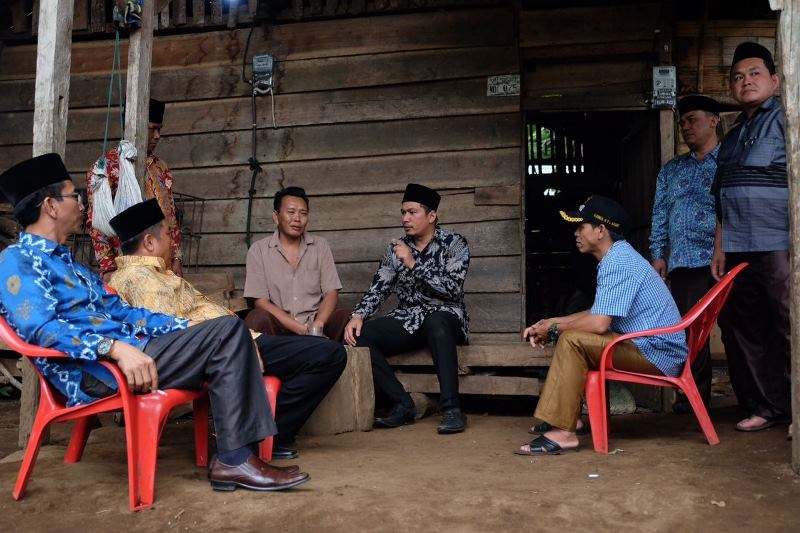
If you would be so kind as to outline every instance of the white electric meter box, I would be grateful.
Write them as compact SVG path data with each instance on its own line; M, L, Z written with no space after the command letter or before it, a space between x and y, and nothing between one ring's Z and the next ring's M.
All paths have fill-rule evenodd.
M672 108L676 103L677 88L676 71L675 66L657 66L653 68L653 89L652 108Z

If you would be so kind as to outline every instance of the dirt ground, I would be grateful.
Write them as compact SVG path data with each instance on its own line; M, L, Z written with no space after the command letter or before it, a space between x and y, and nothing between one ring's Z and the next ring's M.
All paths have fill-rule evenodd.
M649 414L615 417L610 446L624 451L604 457L591 451L591 437L583 437L580 453L534 459L510 453L526 439L531 418L470 415L467 433L443 437L435 434L436 416L405 428L301 439L299 464L313 476L309 483L286 493L215 492L210 489L203 470L192 466L192 421L172 421L166 429L160 446L156 504L152 509L137 513L128 512L124 430L111 424L92 432L83 461L70 466L62 462L69 426L60 426L53 433L53 444L42 449L26 498L16 503L10 494L19 466L18 453L0 462L0 530L5 532L62 531L383 531L671 531L797 531L799 526L800 480L789 468L790 450L785 425L751 435L731 430L738 413L730 407L712 412L722 443L716 447L707 446L691 415ZM0 457L15 452L18 402L0 402Z

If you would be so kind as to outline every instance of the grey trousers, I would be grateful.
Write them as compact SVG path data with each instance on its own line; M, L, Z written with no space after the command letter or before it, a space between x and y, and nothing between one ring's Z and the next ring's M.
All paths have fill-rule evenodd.
M160 388L198 389L207 381L212 414L216 430L217 450L229 451L261 441L277 432L266 394L254 344L248 329L241 320L235 317L222 317L201 323L181 331L175 332L152 339L143 350L156 361Z

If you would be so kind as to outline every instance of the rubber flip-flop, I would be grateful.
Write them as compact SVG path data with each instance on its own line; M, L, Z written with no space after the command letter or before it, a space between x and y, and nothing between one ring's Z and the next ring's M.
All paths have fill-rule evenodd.
M526 451L519 449L513 452L518 455L529 456L558 455L567 452L576 452L580 449L578 447L570 448L562 448L559 444L544 436L539 436L528 444L530 450Z
M556 428L550 424L546 422L541 423L533 426L529 429L528 433L534 435L541 435ZM576 429L576 435L585 435L589 433L589 423L585 423L581 428Z
M779 424L783 420L774 418L764 418L765 422L757 426L746 427L742 427L739 425L741 422L736 424L735 429L742 432L754 432L764 430Z

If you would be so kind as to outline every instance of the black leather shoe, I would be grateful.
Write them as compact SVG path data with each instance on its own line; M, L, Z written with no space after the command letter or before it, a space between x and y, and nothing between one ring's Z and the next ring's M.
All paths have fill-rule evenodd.
M280 460L283 459L294 459L298 457L298 453L296 449L290 447L273 444L272 458Z
M375 419L375 427L395 428L404 425L412 424L415 422L416 410L414 406L410 407L406 407L401 404L396 404L391 410L387 416L381 417Z
M467 419L463 412L458 408L453 408L443 411L441 423L437 429L437 433L442 434L450 434L462 432L465 430Z

